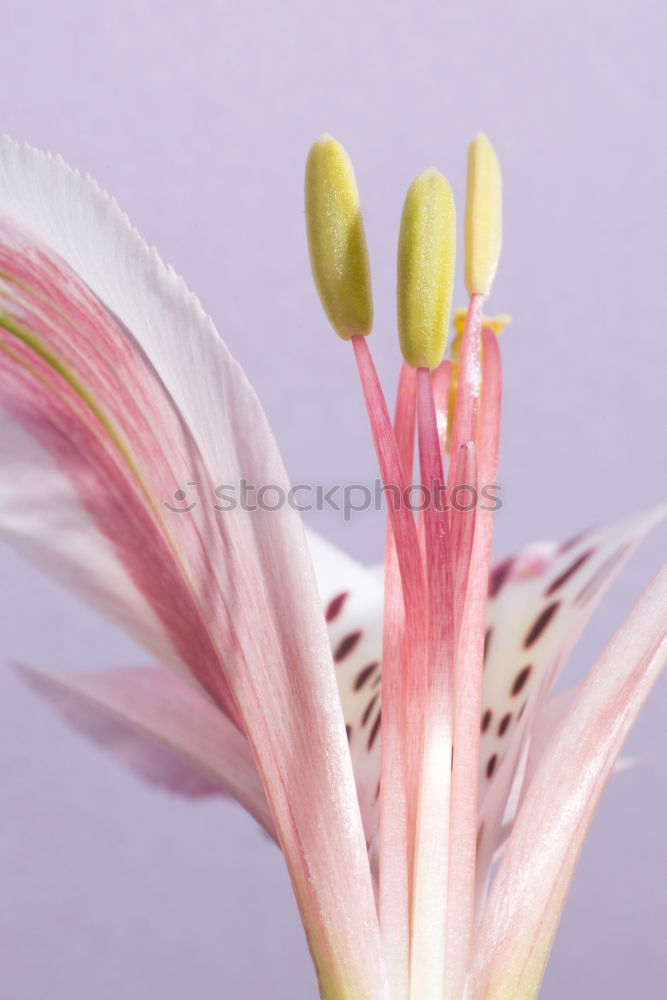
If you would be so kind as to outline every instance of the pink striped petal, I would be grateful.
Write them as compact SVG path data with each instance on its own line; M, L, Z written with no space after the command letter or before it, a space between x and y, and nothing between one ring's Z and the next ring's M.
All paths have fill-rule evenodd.
M111 312L105 310L67 264L12 221L0 217L0 402L6 413L33 436L65 474L87 517L112 547L126 574L162 623L179 658L186 663L195 679L236 719L237 711L226 678L218 666L226 645L224 605L215 601L217 580L211 561L220 551L210 512L202 505L200 518L172 516L169 524L162 506L174 482L187 476L206 477L199 449L151 364ZM210 583L203 595L197 577L208 574ZM18 498L28 505L34 501L30 494Z
M18 665L19 673L36 693L46 700L67 722L149 782L179 794L196 798L225 792L238 800L271 836L276 837L271 816L247 740L219 709L170 673L159 668L145 667L83 672L46 672Z
M552 738L522 804L488 900L477 937L470 995L475 1000L531 1000L536 996L576 863L602 791L629 731L667 659L667 566L659 573L606 648L579 690L574 703Z
M286 858L325 998L349 993L365 1000L383 996L384 976L372 886L341 709L323 617L301 524L289 504L276 511L214 510L215 485L245 482L289 490L285 472L259 402L196 300L143 242L107 195L56 160L4 140L0 146L0 395L4 409L35 437L67 475L85 511L107 540L198 684L246 731L269 800L278 837ZM190 480L197 485L199 504L188 516L166 510L165 503Z
M538 767L543 755L559 725L566 716L576 699L578 688L572 687L558 692L549 698L538 714L533 729L529 745L520 762L507 802L493 860L494 866L500 861L524 796ZM640 762L640 758L624 756L617 759L613 768L614 775L623 773L636 767Z
M349 742L358 794L368 843L377 830L378 797L382 621L382 581L371 571L310 529L307 538L325 614ZM84 510L71 519L78 501L59 469L49 469L49 455L39 454L44 472L35 491L35 503L28 508L18 502L26 489L20 470L26 465L30 476L31 464L26 460L38 446L19 426L9 423L2 444L15 443L14 459L0 487L0 526L10 535L20 533L27 544L51 525L58 525L51 549L37 545L37 555L47 558L50 573L68 583L68 568L79 583L84 572L86 589L83 594L104 613L146 644L150 627L160 627L150 619L150 608L141 606L142 598L111 553L105 555L104 538L86 522ZM24 674L35 681L30 685L91 739L116 756L132 755L125 762L146 778L178 793L195 796L220 793L222 786L200 776L174 743L173 754L164 754L154 742L138 735L118 719L111 720L105 712L90 711L73 688L63 689L59 676L24 670ZM118 684L119 692L128 689L135 676L167 686L173 678L163 680L164 671L146 669L141 671L108 671L108 685ZM66 674L65 681L86 680L89 675ZM210 704L192 691L185 692L197 703ZM81 560L81 566L69 567L73 555ZM247 742L231 727L248 754ZM134 611L137 622L128 621L129 612ZM169 737L167 721L164 736Z
M0 535L34 565L47 573L125 631L158 660L180 673L187 674L187 669L175 650L166 629L124 567L111 541L100 530L92 517L83 506L72 482L54 457L26 430L0 410Z

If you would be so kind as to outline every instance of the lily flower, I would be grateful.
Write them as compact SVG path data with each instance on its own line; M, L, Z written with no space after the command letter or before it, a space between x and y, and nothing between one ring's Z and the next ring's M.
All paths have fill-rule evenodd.
M470 144L464 270L470 301L463 326L445 358L454 268L455 201L445 177L430 168L411 185L403 211L398 258L398 324L404 358L394 420L390 418L367 343L373 318L369 265L353 167L342 146L326 135L312 148L306 168L306 212L313 276L335 332L352 344L386 492L389 518L383 569L365 567L303 527L294 506L216 504L220 484L252 483L288 495L289 482L257 396L194 296L138 235L112 199L61 161L4 138L0 144L0 532L13 546L138 640L158 665L109 671L51 672L21 667L22 675L77 727L149 780L192 797L222 793L234 796L279 844L288 868L324 1000L528 1000L536 996L584 835L629 730L667 657L667 567L658 574L577 689L552 695L562 665L613 578L662 512L587 531L563 545L540 543L491 568L493 492L496 479L501 393L499 322L484 317L501 247L501 176L495 152L483 135ZM416 439L423 503L417 518L408 499ZM198 502L190 503L185 484L196 487Z

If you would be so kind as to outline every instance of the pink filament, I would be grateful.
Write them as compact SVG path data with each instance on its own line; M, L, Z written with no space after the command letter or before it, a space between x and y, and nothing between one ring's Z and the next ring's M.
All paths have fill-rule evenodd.
M432 373L432 383L438 432L442 454L445 455L447 448L449 404L449 399L452 371L452 363L448 360L444 360Z
M463 993L474 927L477 804L478 798L479 746L483 657L493 518L493 511L480 509L476 521L470 564L467 591L462 615L461 634L466 640L459 645L456 669L456 687L450 845L450 875L448 893L448 916L446 946L447 978L445 1000L459 1000ZM498 451L501 393L500 354L495 336L489 329L483 332L484 364L484 385L481 397L478 429L479 480L483 484L495 484Z
M451 575L446 487L444 481L443 466L430 371L424 367L417 371L418 433L421 481L424 500L429 498L424 513L426 552L426 577L427 585L430 671L428 678L450 694L452 677L446 674L452 667L453 637L451 614Z
M475 442L469 441L461 447L457 457L451 501L451 541L453 572L453 614L457 639L460 633L461 619L468 582L477 511L480 500Z
M470 298L462 340L455 408L451 439L451 456L457 456L462 446L469 440L475 440L476 434L477 414L481 384L480 348L483 297L479 294L473 294ZM455 461L450 464L449 475L450 489L454 484L453 479L456 471Z
M417 545L416 529L412 513L405 501L407 496L402 457L400 453L378 377L365 337L358 335L352 338L355 355L371 427L377 457L383 482L388 491L389 516L396 546L396 552L401 576L407 621L420 621L423 604L423 573Z
M441 997L444 987L444 943L446 928L452 727L452 705L454 642L448 517L441 450L430 371L422 367L417 374L418 435L421 479L424 502L428 501L424 511L425 553L427 588L428 666L423 678L416 721L421 730L420 766L417 776L419 793L415 844L412 943L411 994Z
M479 508L480 487L495 484L501 391L500 361L496 338L490 330L481 331L481 296L472 296L464 332L449 473L449 486L467 485L479 503L471 510L446 510L443 465L451 365L445 361L432 378L428 370L411 371L404 365L399 385L394 431L366 340L360 335L352 339L382 478L388 493L389 517L385 558L379 911L392 1000L407 1000L412 992L458 1000L463 993L474 926L475 871L480 712L484 637L493 512ZM411 478L416 414L418 426L421 481L432 497L422 515L423 549L418 543L417 525L407 502L406 485ZM484 345L484 385L481 393L480 346ZM465 636L455 657L457 636Z
M385 597L383 641L380 848L380 880L379 903L381 929L391 996L397 1000L407 1000L409 989L410 875L409 862L412 852L415 804L411 790L410 765L415 758L412 746L411 708L414 704L414 679L423 673L426 656L423 622L424 608L424 581L414 516L405 502L405 491L412 467L415 415L415 373L404 367L399 385L395 436L373 362L365 338L358 336L352 339L383 482L388 489L389 519L385 557Z
M411 825L409 805L406 731L408 724L407 711L409 678L402 666L406 657L403 595L392 526L390 521L386 528L383 633L383 687L381 761L381 788L388 791L380 797L380 873L379 906L380 924L391 996L407 1000L409 989L409 940L410 876L408 862L411 852ZM405 482L411 479L414 451L416 383L414 370L403 364L397 392L394 427Z

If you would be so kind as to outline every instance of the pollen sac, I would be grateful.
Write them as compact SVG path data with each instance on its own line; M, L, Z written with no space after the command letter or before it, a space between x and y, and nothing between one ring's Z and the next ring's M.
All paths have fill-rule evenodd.
M397 290L398 327L402 353L407 363L413 367L435 368L440 364L446 347L452 296L455 256L456 224L454 199L449 183L435 168L430 168L416 178L409 188L404 205L399 236Z
M484 134L479 133L469 146L465 230L465 284L469 294L482 294L485 298L489 295L498 265L502 242L502 181L499 163L492 145Z
M313 277L324 309L334 329L346 341L356 335L370 333L373 322L373 311L369 263L358 191L352 163L344 147L329 135L323 135L312 146L306 163L305 182L305 204L307 233Z

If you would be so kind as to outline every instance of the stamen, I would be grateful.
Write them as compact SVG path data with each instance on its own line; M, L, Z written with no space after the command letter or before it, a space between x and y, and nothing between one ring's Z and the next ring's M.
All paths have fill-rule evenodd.
M373 312L369 263L358 191L352 163L344 147L329 135L324 135L312 145L307 161L305 177L305 200L307 232L313 277L325 311L333 327L340 337L348 340L357 335L367 335L372 330Z
M486 605L492 529L492 512L478 512L469 560L459 549L455 569L457 585L467 572L464 608L457 612L457 627L466 640L459 645L456 669L456 692L452 792L450 868L446 946L447 979L445 1000L457 1000L462 994L474 923L477 797L479 758L478 728L480 715ZM459 455L468 442L479 441L479 479L482 484L495 483L500 399L499 358L494 334L485 330L484 383L478 429L478 412L482 382L480 364L483 298L489 294L499 259L502 221L500 168L494 152L486 137L479 135L470 146L466 214L466 283L470 297L460 348L460 358L452 434L451 456ZM454 460L450 463L449 485L454 485L457 475Z
M490 292L498 264L502 241L502 183L500 169L495 152L487 138L480 132L469 146L465 230L465 279L470 298L460 349L460 363L450 452L456 457L465 443L476 439L477 412L481 382L480 355L483 300ZM452 488L455 470L453 462L450 466L449 484Z
M389 518L387 539L383 649L380 864L380 918L391 992L393 1000L408 1000L409 972L410 859L414 840L415 782L411 781L410 720L418 709L415 693L426 668L426 646L424 578L415 520L407 504L407 482L411 475L415 417L415 376L404 369L400 388L396 438L365 336L373 326L369 268L357 189L351 162L344 149L329 136L323 136L311 149L306 168L306 217L313 275L322 303L335 330L342 338L352 340L380 470L387 495Z
M455 247L455 209L450 185L434 168L423 172L410 186L403 209L398 252L397 307L401 347L406 363L417 369L417 413L421 482L425 507L420 517L426 572L425 630L428 642L427 669L414 675L413 686L415 735L408 762L409 795L417 798L413 851L412 925L410 932L410 996L441 1000L444 984L444 941L446 928L450 794L453 663L454 659L448 516L444 496L443 454L439 434L430 371L440 365L446 344L453 282Z
M480 132L469 146L465 228L465 279L470 298L461 345L460 364L451 445L452 455L457 456L465 442L476 439L477 412L481 382L480 355L483 300L490 292L498 264L502 242L502 182L499 164L494 150L486 136ZM454 467L450 466L449 486L453 486Z

